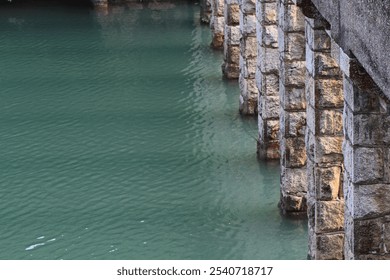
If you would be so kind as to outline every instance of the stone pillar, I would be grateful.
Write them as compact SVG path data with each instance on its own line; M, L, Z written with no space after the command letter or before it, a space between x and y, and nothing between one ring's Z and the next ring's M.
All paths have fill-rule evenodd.
M238 0L225 0L225 6L224 10L225 24L224 47L224 62L222 66L222 71L225 78L230 79L238 79L240 71L239 68L240 44L240 37L239 14L239 7Z
M277 0L257 0L256 8L257 22L257 38L258 50L256 76L257 86L259 91L258 106L258 117L259 137L257 150L259 158L264 159L279 159L280 156L279 151L280 98L279 97L279 68L278 31L277 21L278 17Z
M201 0L200 3L200 18L201 22L206 24L210 24L211 14L212 12L211 7L212 3L210 3L214 0Z
M305 22L304 17L300 9L290 0L278 0L278 31L279 37L278 42L280 57L280 64L279 91L281 108L280 113L280 147L281 169L281 199L280 206L284 213L299 214L306 213L307 174L306 167L306 157L305 140L306 118L305 77Z
M341 72L337 63L331 56L331 39L325 29L327 24L319 13L315 18L306 18L306 84L307 118L306 141L308 186L307 200L309 224L309 259L343 259L344 225L344 201L342 189L343 165L342 143L343 139L343 127L342 123L344 102L343 95L343 85Z
M249 115L257 114L258 93L258 89L256 85L255 75L256 71L257 53L256 24L256 0L240 0L240 31L241 35L240 46L240 56L239 60L240 70L239 80L240 90L240 104L239 109L242 114Z
M211 13L210 26L212 34L212 41L211 46L216 49L221 49L223 48L224 38L225 18L224 20L224 0L211 0Z
M345 140L343 144L345 171L344 181L345 211L345 259L390 259L390 101L383 96L381 91L356 59L350 58L341 52L341 68L344 74L344 93L345 97L344 120Z

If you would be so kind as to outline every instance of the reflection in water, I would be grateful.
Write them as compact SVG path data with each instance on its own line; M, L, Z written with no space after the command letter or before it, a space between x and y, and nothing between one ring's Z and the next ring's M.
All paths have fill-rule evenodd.
M0 110L0 170L0 212L1 258L24 259L304 259L306 255L306 222L282 219L276 204L279 194L279 165L257 162L255 151L256 120L242 119L238 113L238 85L221 80L220 66L222 54L209 49L210 33L209 28L199 25L199 8L184 4L166 9L151 9L144 5L113 7L103 11L48 7L0 10L0 33L0 78L2 83ZM18 24L10 18L23 20Z

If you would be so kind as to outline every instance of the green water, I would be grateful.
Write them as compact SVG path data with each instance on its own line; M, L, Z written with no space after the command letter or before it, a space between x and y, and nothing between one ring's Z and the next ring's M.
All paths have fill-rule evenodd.
M276 206L279 196L279 168L277 163L258 162L256 158L256 119L242 119L238 113L238 83L222 81L221 73L222 54L209 49L211 38L209 27L199 25L199 7L183 4L170 9L158 10L115 7L107 14L86 9L63 7L46 7L0 8L0 259L306 259L307 233L306 221L284 219Z

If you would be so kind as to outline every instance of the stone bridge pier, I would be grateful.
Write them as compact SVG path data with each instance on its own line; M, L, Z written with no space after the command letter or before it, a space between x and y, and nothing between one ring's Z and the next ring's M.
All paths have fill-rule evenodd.
M331 0L224 0L224 18L220 17L222 0L212 0L211 23L223 19L223 41L224 57L223 72L225 77L234 79L239 77L240 91L237 95L239 102L239 109L242 114L258 115L259 138L257 149L259 157L264 160L280 158L281 172L279 206L285 215L307 215L309 232L308 241L308 258L313 259L390 259L390 78L390 61L386 51L390 43L390 10L387 1ZM213 43L217 33L213 27Z

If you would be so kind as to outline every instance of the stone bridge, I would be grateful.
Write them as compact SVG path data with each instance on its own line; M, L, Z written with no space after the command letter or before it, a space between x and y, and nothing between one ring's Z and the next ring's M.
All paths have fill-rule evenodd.
M258 115L258 156L264 160L280 159L281 168L280 189L280 207L285 215L307 215L309 227L308 255L310 259L390 259L390 50L390 2L385 0L201 0L201 21L210 24L212 32L211 46L224 52L224 61L222 67L223 76L228 79L238 79L240 87L239 103L240 112L245 115ZM92 0L97 6L107 7L107 0Z

